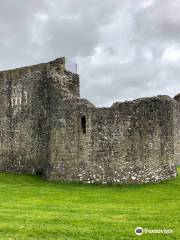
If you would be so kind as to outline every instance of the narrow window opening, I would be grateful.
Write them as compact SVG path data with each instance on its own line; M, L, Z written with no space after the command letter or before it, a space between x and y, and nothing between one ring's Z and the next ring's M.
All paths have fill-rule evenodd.
M83 133L86 134L86 117L83 115L81 118L81 124Z

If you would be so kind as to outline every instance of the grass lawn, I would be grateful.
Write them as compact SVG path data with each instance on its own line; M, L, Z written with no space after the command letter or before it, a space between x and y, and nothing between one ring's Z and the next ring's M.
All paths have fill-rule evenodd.
M49 240L59 239L66 240L96 240L109 240L156 239L180 239L180 176L175 179L158 184L127 186L117 186L59 183L49 183L43 180L38 176L17 175L1 173L0 176L0 239L7 240L13 239L22 240L38 239ZM135 236L134 229L138 226L151 229L172 229L174 233L168 234L144 234L140 236Z

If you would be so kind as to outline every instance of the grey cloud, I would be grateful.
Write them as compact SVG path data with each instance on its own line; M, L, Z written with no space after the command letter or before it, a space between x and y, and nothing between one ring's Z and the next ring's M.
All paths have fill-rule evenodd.
M80 0L76 1L72 0L30 0L32 1L22 0L18 1L12 0L8 0L4 1L0 0L0 51L1 55L0 64L0 69L15 67L32 64L40 62L45 62L51 59L62 56L67 56L78 63L79 70L81 81L81 95L99 106L106 105L110 105L115 101L121 101L135 98L160 94L168 94L172 96L176 94L179 86L180 66L180 62L167 62L163 61L163 54L168 47L175 46L179 47L180 34L179 30L180 24L180 2L177 0L156 0L152 1L142 0L138 1L130 0L106 0L102 1L92 0Z

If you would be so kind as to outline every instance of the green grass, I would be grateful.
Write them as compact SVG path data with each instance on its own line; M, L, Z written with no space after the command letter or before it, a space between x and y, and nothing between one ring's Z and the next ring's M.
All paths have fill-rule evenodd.
M50 183L43 180L38 176L17 175L1 173L0 176L0 239L7 240L28 240L35 239L52 240L56 239L69 240L109 240L156 239L180 239L180 176L175 179L157 184L126 186L113 186L80 184L58 183ZM134 229L138 226L153 229L166 228L174 230L172 234L144 234L141 236L135 236Z

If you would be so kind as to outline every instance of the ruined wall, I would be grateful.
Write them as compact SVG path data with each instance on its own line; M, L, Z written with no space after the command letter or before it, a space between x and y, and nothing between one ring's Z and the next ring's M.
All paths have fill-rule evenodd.
M145 182L154 182L170 178L176 176L176 172L174 160L174 152L173 117L174 101L168 97L164 96L160 96L162 97L139 99L131 102L119 103L114 104L111 109L103 108L96 111L98 112L93 120L93 136L93 153L92 158L94 162L98 160L98 164L94 170L94 174L99 181L108 182L134 183ZM93 180L91 175L89 178Z
M77 118L76 112L74 112L72 106L74 106L79 99L79 77L77 74L73 74L69 72L60 72L53 69L48 73L49 81L48 91L49 113L49 131L48 154L48 160L45 168L44 177L51 179L50 175L53 175L52 179L55 179L55 175L61 174L61 178L63 179L62 176L67 175L67 172L59 173L61 171L56 167L56 163L60 164L62 165L65 161L67 165L69 160L72 167L74 161L76 161L77 149L78 140L76 139L76 135L78 134L76 118ZM72 172L71 167L67 170Z
M59 95L64 96L72 94L79 95L79 79L74 75L65 71L64 66L64 58L61 58L47 64L41 64L29 67L7 71L0 72L0 101L1 105L0 112L0 171L23 172L33 173L42 172L46 166L48 157L49 134L50 122L50 114L49 107L54 105L52 104L49 90L51 87L52 74L55 81L60 76L60 84L56 91L58 91Z
M20 72L18 71L6 72L1 73L0 78L0 99L1 104L0 123L0 130L1 134L0 143L0 169L5 171L22 172L32 172L36 169L41 168L41 163L45 158L43 149L45 144L41 138L41 132L44 127L40 125L44 116L43 107L44 107L41 89L43 89L42 77L41 72L37 71L29 72Z
M63 101L63 102L57 97L59 100L56 107L54 107L55 111L51 112L51 123L49 143L49 164L46 170L46 178L50 180L77 181L83 180L80 177L83 171L88 171L87 165L89 160L92 149L91 142L91 129L90 125L91 119L91 111L95 109L93 105L86 100L77 98L70 98ZM85 113L86 117L86 134L83 132L81 120ZM57 107L59 107L61 111L57 111Z
M124 103L116 103L110 108L97 108L92 104L79 96L79 76L66 70L65 58L60 58L46 64L42 64L9 71L0 72L0 101L1 105L0 112L0 171L36 173L41 172L46 179L51 180L95 182L106 183L132 183L155 182L174 177L176 176L175 160L180 152L180 145L179 140L180 132L179 101L166 96L160 96L153 98L146 98Z
M174 119L173 114L174 102L171 98L164 96L159 96L161 97L141 99L135 101L115 104L110 108L96 108L88 102L78 100L75 104L74 101L64 102L64 108L61 114L61 120L63 124L57 124L52 138L54 143L51 146L52 154L50 160L50 170L48 176L49 179L54 180L79 181L92 182L115 183L130 183L155 182L174 177L176 176L176 170L174 160L174 127L173 123ZM83 116L86 120L86 128L84 132L82 121Z

